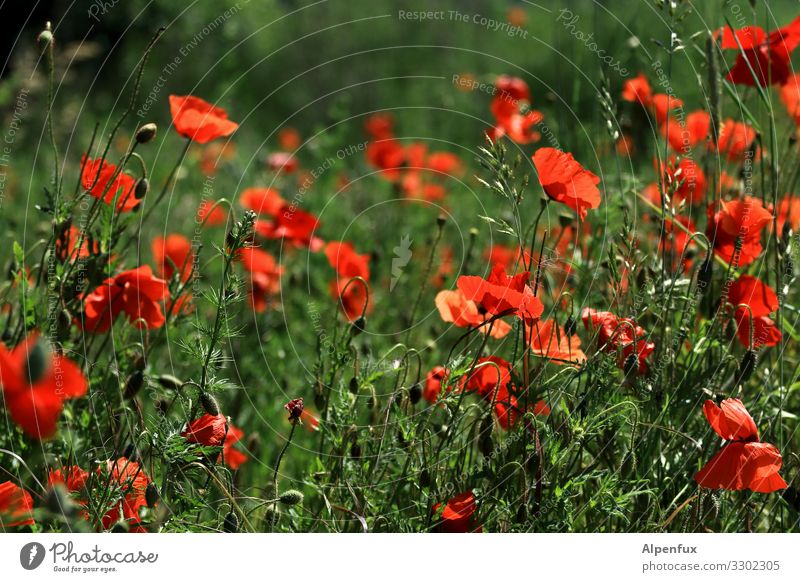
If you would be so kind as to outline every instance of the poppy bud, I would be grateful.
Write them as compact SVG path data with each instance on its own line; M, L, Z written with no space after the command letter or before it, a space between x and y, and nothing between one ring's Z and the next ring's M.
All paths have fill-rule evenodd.
M526 504L521 504L518 509L516 515L516 522L520 524L525 523L527 520L528 513Z
M140 200L144 198L148 193L150 187L148 178L142 178L137 181L134 190L134 199Z
M437 225L439 228L443 227L446 222L446 216L443 214L439 214L437 217Z
M145 144L149 142L154 139L157 133L157 127L155 123L147 123L139 128L135 135L136 142L140 144Z
M282 504L289 506L300 504L303 500L304 496L302 492L295 490L291 489L286 491L281 494L279 499Z
M299 398L291 400L283 407L289 412L289 420L294 421L299 420L304 410L304 403L302 398Z
M781 494L783 498L795 511L800 512L800 493L797 488L793 486L790 486L783 490L782 494Z
M145 492L145 498L148 508L153 508L159 500L160 496L157 487L154 483L150 482L147 486Z
M478 443L478 447L480 451L484 456L488 456L492 453L494 446L493 439L489 434L480 438Z
M36 384L42 377L49 366L49 355L46 351L41 341L37 341L33 347L28 353L26 365L28 382L32 385Z
M314 401L315 406L319 409L324 409L326 403L324 394L321 392L315 392Z
M359 459L360 458L362 453L361 448L358 442L356 441L352 443L350 450L351 457L355 459Z
M358 394L359 386L357 378L354 376L350 379L348 388L351 394Z
M405 435L402 430L403 429L398 429L397 434L397 441L400 447L404 449L408 447L408 442L405 437Z
M575 335L576 331L576 322L572 315L570 314L567 319L564 325L564 330L567 337L571 337Z
M366 326L366 318L362 316L353 322L353 330L354 335L357 335L364 331Z
M183 383L181 380L174 376L169 374L162 374L156 378L157 382L164 388L178 391L182 387Z
M280 518L280 510L274 505L267 505L265 510L264 519L265 524L271 528L273 526L277 524Z
M419 382L413 384L409 389L409 398L412 405L416 405L421 399L422 395L422 388Z
M124 450L122 456L123 457L129 460L133 460L133 457L135 453L135 449L133 444L128 444Z
M711 256L708 256L701 264L698 271L697 281L699 289L704 289L710 284L713 273L713 261Z
M36 40L42 50L47 49L53 41L54 39L51 28L51 23L47 22L44 30L40 32L37 36Z
M132 399L138 394L144 383L144 375L142 371L138 370L129 377L126 383L123 395L124 399Z
M237 533L239 529L239 519L235 513L232 511L225 516L223 523L223 531L226 533Z
M429 487L431 483L431 479L429 471L427 469L423 469L420 473L420 487Z
M206 392L201 392L199 398L200 403L206 413L212 416L218 416L220 412L219 406L216 400L210 393Z
M741 361L739 369L739 375L738 382L746 382L751 377L757 362L757 356L754 350L748 349L745 353Z
M637 355L634 353L628 355L625 359L623 366L624 371L626 376L635 375L639 370L639 361Z

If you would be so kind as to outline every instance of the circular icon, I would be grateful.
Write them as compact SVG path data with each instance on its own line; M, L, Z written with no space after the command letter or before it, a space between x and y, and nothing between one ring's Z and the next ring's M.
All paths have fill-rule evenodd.
M20 562L23 568L27 570L33 570L40 566L45 557L45 549L43 545L37 542L30 542L23 546L20 552Z

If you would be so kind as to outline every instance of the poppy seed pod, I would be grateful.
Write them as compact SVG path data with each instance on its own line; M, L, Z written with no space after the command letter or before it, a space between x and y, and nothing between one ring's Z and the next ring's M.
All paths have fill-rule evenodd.
M291 489L286 491L281 494L279 499L282 504L289 506L297 505L303 501L304 497L302 492L295 490Z
M50 25L48 22L46 29L40 32L37 36L36 40L42 50L47 49L53 41L54 37L50 29Z
M237 533L239 529L239 519L237 515L232 511L225 516L223 523L223 531L226 533Z
M201 392L199 398L200 403L206 413L212 416L218 416L220 413L219 406L216 400L210 393L206 392Z
M738 380L740 382L746 382L751 377L757 362L757 355L754 350L750 349L745 352L740 364Z
M144 198L148 194L150 186L149 185L149 180L146 178L142 178L136 182L134 193L134 197L136 200L140 200Z
M157 133L157 127L155 123L147 123L139 128L135 135L136 142L140 144L145 144L149 142L154 139Z

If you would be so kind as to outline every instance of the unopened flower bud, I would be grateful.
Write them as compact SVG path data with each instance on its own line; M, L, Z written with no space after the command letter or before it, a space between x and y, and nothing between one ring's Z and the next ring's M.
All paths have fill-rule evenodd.
M757 362L757 355L754 350L749 349L745 353L740 364L738 382L746 382L751 377Z
M409 398L412 404L412 405L416 405L421 399L423 390L421 386L418 382L414 384L409 388Z
M225 516L223 523L223 531L226 533L237 533L239 529L239 519L237 515L232 511Z
M129 377L126 383L123 395L124 399L131 399L135 397L141 389L144 383L144 375L141 370L137 370Z
M218 416L220 412L219 406L216 400L210 393L206 392L201 392L199 398L200 403L206 413L212 416Z
M302 502L304 497L303 493L299 491L291 489L292 490L288 490L281 494L279 499L282 504L290 506L296 505Z
M157 127L155 123L147 123L139 128L136 133L135 136L136 141L140 144L144 144L149 142L154 139L157 133Z
M148 507L151 508L155 507L160 497L157 486L151 482L147 486L145 492L145 499Z
M149 185L149 180L146 178L141 178L136 184L134 190L134 199L141 200L148 194L150 186Z

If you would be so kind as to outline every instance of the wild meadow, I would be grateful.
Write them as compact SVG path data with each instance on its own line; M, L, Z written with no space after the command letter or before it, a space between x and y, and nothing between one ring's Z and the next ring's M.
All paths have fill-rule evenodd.
M18 19L19 32L0 79L3 141L0 145L0 527L5 532L792 532L800 530L800 326L796 270L800 241L800 76L797 72L800 20L797 3L659 0L624 4L471 2L403 7L387 3L226 3L178 14L175 7L94 3Z

